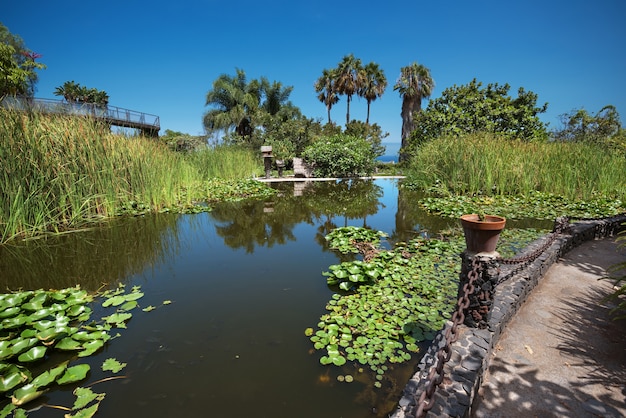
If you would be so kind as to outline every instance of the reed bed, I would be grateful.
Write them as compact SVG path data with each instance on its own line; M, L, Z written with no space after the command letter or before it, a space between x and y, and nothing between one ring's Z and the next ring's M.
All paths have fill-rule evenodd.
M231 150L219 149L207 150L202 157L188 157L171 151L164 145L153 139L112 134L107 126L89 118L16 112L0 108L0 198L0 244L18 236L60 231L116 215L120 209L139 206L156 211L166 207L191 204L195 197L188 193L210 177L223 173L228 178L249 176L253 169L249 166L228 166L240 164L243 158L231 158ZM220 161L219 152L226 155L225 161Z
M574 200L586 200L601 197L626 201L626 158L623 154L594 143L534 142L511 141L489 134L475 134L457 138L442 138L423 145L410 162L409 182L425 191L436 187L439 191L453 194L490 195L522 195L537 191L555 194Z

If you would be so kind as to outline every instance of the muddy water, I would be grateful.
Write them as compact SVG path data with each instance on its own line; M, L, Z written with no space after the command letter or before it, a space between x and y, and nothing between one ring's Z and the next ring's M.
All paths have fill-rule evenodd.
M341 260L328 248L323 237L335 227L347 225L366 226L389 233L391 242L410 239L418 234L431 233L455 223L428 216L417 208L415 195L398 195L397 180L276 184L281 194L268 200L222 204L209 213L194 215L153 215L112 221L92 229L0 248L0 289L63 288L78 285L93 291L120 283L141 287L145 295L140 301L141 307L154 306L158 309L147 313L138 309L119 338L111 340L101 352L85 360L93 366L86 385L111 375L98 370L104 360L111 357L127 364L121 379L96 384L92 390L107 393L97 416L109 417L250 417L381 417L393 410L418 359L391 368L384 388L375 390L367 373L357 373L357 366L347 364L342 368L323 366L303 330L316 325L332 293L321 273ZM48 393L41 402L28 408L38 408L42 403L71 406L75 399L68 388ZM62 417L62 411L44 407L32 412L31 417ZM349 373L360 377L353 384L339 383L336 376Z

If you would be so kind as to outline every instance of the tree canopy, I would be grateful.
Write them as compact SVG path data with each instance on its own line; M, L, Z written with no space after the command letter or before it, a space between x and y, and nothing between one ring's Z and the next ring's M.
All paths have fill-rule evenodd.
M516 98L509 96L510 85L489 84L485 87L474 78L470 83L445 89L440 97L430 101L426 109L416 115L415 127L410 140L411 146L444 136L458 136L464 134L482 132L501 133L507 138L526 141L547 139L546 125L540 120L538 115L547 111L547 103L537 107L537 94L520 87Z
M63 85L56 88L53 94L57 96L61 96L69 103L87 103L105 106L107 106L110 98L106 92L95 88L88 88L73 81L66 81Z
M26 47L20 37L10 33L7 27L0 23L0 99L6 96L18 96L33 97L38 77L35 70L46 68L44 64L34 61L42 56L41 55L31 51Z

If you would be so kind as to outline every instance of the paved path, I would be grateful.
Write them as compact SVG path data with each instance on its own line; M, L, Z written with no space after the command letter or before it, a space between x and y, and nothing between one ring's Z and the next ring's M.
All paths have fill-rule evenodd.
M603 297L613 291L612 282L599 280L610 266L626 260L626 249L618 247L613 238L587 242L567 253L564 258L552 266L504 331L495 349L472 413L474 418L509 417L626 417L626 320L616 321L610 319L608 314L611 304L602 302Z

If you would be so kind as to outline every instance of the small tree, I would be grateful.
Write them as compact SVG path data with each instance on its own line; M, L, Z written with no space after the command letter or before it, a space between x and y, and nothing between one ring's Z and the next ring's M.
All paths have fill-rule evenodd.
M606 105L594 115L589 114L585 109L574 110L571 112L560 116L563 127L552 132L552 138L556 140L567 141L579 141L604 142L620 134L622 129L619 115L615 107L611 105Z
M375 153L370 142L363 138L344 134L340 134L328 137L322 137L304 150L303 155L305 161L315 166L315 172L317 176L326 177L348 177L366 175L371 175L375 167Z

